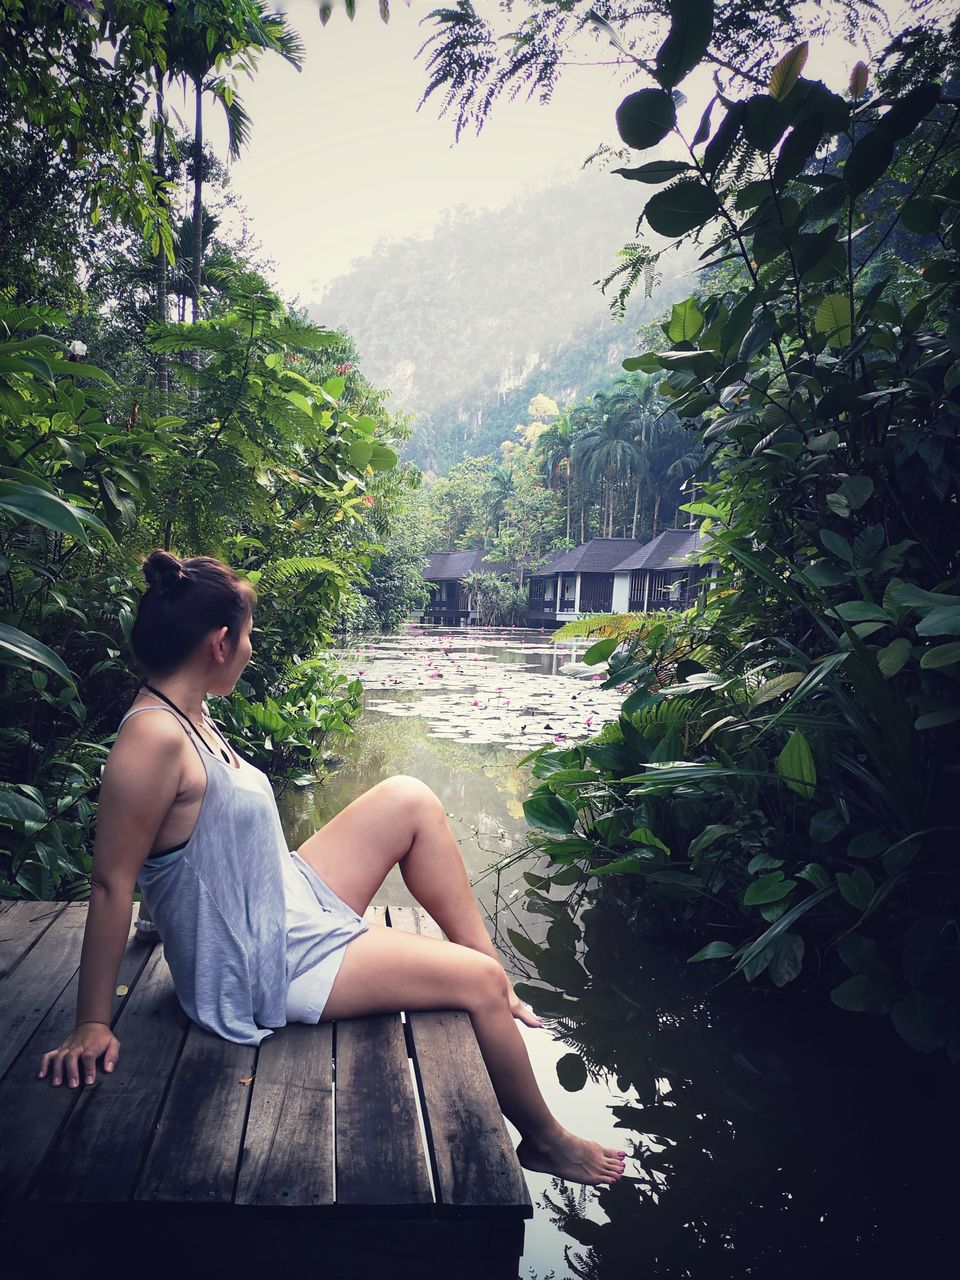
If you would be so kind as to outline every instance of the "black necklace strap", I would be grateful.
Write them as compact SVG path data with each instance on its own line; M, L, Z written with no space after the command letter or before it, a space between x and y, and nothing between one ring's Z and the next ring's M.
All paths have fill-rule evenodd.
M206 741L198 728L184 711L166 695L144 680L141 687L160 699L185 720L210 755L217 755ZM227 764L231 763L230 756L225 747L220 747L220 754Z

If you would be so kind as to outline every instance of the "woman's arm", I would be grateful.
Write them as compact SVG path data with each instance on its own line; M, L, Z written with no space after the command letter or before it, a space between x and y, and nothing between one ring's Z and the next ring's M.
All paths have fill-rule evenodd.
M175 800L180 784L184 731L171 716L159 716L137 716L127 723L108 757L101 785L91 883L91 894L81 955L76 1025L58 1049L43 1054L39 1074L42 1079L51 1071L53 1084L79 1085L81 1065L86 1084L95 1082L97 1058L104 1056L104 1070L113 1070L120 1047L110 1028L116 979L129 932L133 894L138 874L152 847L161 824Z

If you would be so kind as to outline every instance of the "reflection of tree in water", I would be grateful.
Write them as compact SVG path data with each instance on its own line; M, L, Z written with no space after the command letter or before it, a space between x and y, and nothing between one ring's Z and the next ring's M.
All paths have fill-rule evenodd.
M630 1177L598 1193L589 1216L582 1195L558 1182L546 1200L557 1226L575 1243L566 1247L571 1275L592 1280L624 1275L709 1278L808 1274L818 1264L832 1274L836 1257L886 1275L923 1257L960 1258L951 1227L952 1150L958 1137L955 1077L947 1062L921 1058L893 1039L887 1026L798 999L727 983L710 990L716 977L660 943L642 938L614 906L593 903L582 911L576 924L565 904L535 894L529 906L551 920L542 951L521 940L520 953L534 964L544 984L518 988L541 1014L555 1016L554 1034L575 1052L558 1062L558 1075L567 1089L581 1088L587 1075L609 1078L620 1098L611 1108L626 1136ZM609 1220L594 1221L597 1205Z

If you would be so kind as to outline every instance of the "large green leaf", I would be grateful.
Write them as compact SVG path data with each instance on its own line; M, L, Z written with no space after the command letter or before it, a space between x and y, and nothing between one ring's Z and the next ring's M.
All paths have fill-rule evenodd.
M677 161L664 160L650 162L641 166L633 168L618 168L611 172L627 179L653 185L659 185L691 169L689 164Z
M776 760L776 769L788 787L809 800L814 796L817 776L814 760L806 739L800 730L796 728Z
M675 237L701 226L716 214L719 206L714 192L698 179L683 179L663 191L656 193L645 206L644 213L649 224L654 231L664 236Z
M748 361L765 349L769 344L773 337L775 325L772 311L766 307L761 310L745 335L740 347L737 358L741 362Z
M888 982L861 972L848 979L832 990L830 994L831 1001L839 1007L848 1011L878 1014L889 1012L895 996L895 991Z
M577 812L573 805L559 796L544 792L533 794L523 805L524 814L530 825L550 832L569 833L574 830L577 817Z
M5 624L0 624L0 648L32 663L49 669L70 685L74 684L71 674L61 659L54 651L38 640L16 628Z
M0 480L0 508L29 521L57 532L66 533L82 541L88 540L84 523L109 536L109 531L103 523L89 512L70 503L57 496L35 486L7 480Z
M797 882L793 879L784 879L782 871L776 870L760 876L748 886L743 895L743 902L746 907L774 902L788 896L796 886Z
M673 305L670 320L667 326L667 335L671 341L675 343L692 341L702 329L705 318L698 308L694 296Z
M664 89L672 89L700 62L707 50L712 35L714 12L713 0L671 0L670 7L671 26L667 37L656 54L655 77Z
M768 92L772 98L781 101L786 97L797 83L807 59L809 48L808 42L804 41L786 54L773 69L768 87Z
M7 787L0 787L0 822L8 825L21 822L30 824L34 831L47 822L47 816L42 806L35 801L22 794Z
M828 343L832 345L843 346L849 343L851 330L851 310L848 296L844 294L835 293L825 296L815 314L814 323L818 332L827 336Z
M788 127L787 115L780 102L765 94L757 94L747 101L743 124L745 137L754 148L764 153L772 152Z
M619 106L616 113L616 122L619 135L626 144L635 149L646 149L656 145L673 129L676 123L676 109L672 96L663 90L650 88L628 95Z
M895 150L893 134L880 125L855 144L848 156L843 168L843 176L851 196L855 197L871 187L886 170L894 158Z

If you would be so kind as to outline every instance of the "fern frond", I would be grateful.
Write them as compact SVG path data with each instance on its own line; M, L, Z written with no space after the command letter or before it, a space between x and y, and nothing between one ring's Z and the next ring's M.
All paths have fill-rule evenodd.
M333 561L324 557L310 556L312 557L293 557L273 562L262 571L258 585L269 587L286 584L302 577L307 577L323 573L343 579L346 575L342 567Z

